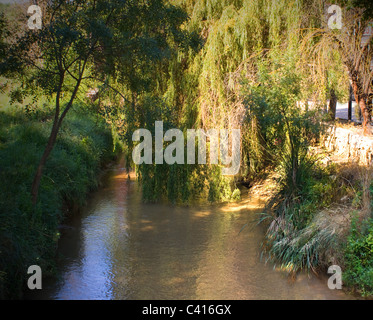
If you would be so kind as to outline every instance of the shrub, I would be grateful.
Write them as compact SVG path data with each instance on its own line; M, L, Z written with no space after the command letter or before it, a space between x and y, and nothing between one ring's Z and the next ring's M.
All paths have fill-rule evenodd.
M347 242L345 253L345 270L343 274L343 280L346 285L356 289L364 296L368 296L373 295L373 218L363 224L359 229L356 217L351 224L351 232Z

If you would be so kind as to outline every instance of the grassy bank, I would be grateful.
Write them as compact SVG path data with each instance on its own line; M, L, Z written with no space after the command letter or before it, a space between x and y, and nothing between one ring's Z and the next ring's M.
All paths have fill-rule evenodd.
M356 293L364 297L373 297L373 217L372 213L373 203L373 176L371 170L353 163L331 163L327 164L315 161L304 174L305 179L300 192L295 198L289 198L285 192L286 184L280 170L266 181L271 183L271 196L269 196L267 213L262 214L262 222L267 224L267 230L263 248L267 258L282 269L294 275L299 271L307 271L324 272L332 265L339 265L342 270L342 280L346 291Z
M46 144L51 127L51 112L46 108L26 112L21 109L11 108L0 112L0 270L0 297L15 298L20 297L27 277L27 270L30 265L39 265L43 271L43 275L53 272L53 263L57 241L59 237L58 226L63 217L63 208L83 205L86 200L87 193L98 186L98 175L104 163L114 159L113 146L110 130L101 119L89 114L81 107L77 106L65 120L53 151L47 163L41 183L39 200L36 207L32 207L30 192L31 184L36 168Z

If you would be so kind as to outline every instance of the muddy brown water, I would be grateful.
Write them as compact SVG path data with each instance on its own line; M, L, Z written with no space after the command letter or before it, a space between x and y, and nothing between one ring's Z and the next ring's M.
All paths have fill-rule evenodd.
M138 182L133 179L129 180L125 170L119 165L109 170L102 188L93 194L88 204L81 213L73 216L62 230L58 251L58 265L56 277L43 280L43 289L27 293L27 299L138 299L142 300L161 299L246 299L350 299L351 297L338 290L330 290L327 285L327 275L311 276L304 274L299 275L295 281L290 281L285 273L268 264L261 258L260 244L263 238L263 228L256 226L257 214L263 204L260 199L254 199L244 196L242 201L236 204L214 205L195 205L184 207L165 204L146 204L141 201L141 192Z

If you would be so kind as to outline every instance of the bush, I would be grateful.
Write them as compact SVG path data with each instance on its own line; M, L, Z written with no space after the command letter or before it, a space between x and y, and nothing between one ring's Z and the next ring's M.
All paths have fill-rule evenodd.
M262 213L262 220L270 222L266 233L265 240L263 244L264 251L269 255L269 259L274 262L280 264L282 268L290 272L296 272L303 269L308 270L316 270L321 264L328 248L336 246L338 234L335 234L335 227L330 222L330 217L325 217L322 215L316 215L320 210L329 207L336 199L336 193L330 190L338 190L337 185L337 179L331 179L334 168L325 168L315 165L303 168L304 182L301 190L297 198L285 197L280 193L274 196L272 201L275 205L271 206L271 213Z
M345 271L343 274L343 280L346 285L356 289L364 296L368 296L373 295L373 219L371 219L360 228L358 228L358 224L356 219L354 219L351 226L351 233L348 239L345 252Z

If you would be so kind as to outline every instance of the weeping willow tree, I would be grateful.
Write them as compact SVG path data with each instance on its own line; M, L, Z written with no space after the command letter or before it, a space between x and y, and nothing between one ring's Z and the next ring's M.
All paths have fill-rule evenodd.
M251 172L257 173L263 166L268 155L266 151L266 145L261 132L260 124L255 117L249 117L251 121L245 121L250 113L249 109L245 106L242 91L244 83L257 84L258 62L267 60L279 65L293 63L303 82L302 88L310 97L318 87L316 83L310 83L306 80L310 73L307 66L308 62L302 58L300 47L302 36L301 30L317 23L312 15L307 14L309 7L313 5L312 1L277 1L262 0L258 1L181 1L191 17L189 28L198 28L205 42L204 46L198 57L199 68L198 87L198 121L203 128L224 128L228 129L239 128L242 133L242 150L243 164L241 174L244 176Z
M167 1L159 1L172 8L168 12L167 17L175 26L184 25L180 30L171 26L163 33L162 38L168 47L165 57L150 65L140 57L132 63L123 63L122 67L117 68L115 78L109 74L99 82L93 83L90 98L97 108L97 112L101 113L111 125L115 141L121 145L125 152L127 168L134 167L142 184L144 201L157 201L165 196L173 202L181 200L186 202L190 195L190 184L192 183L195 191L199 189L202 184L199 178L206 175L198 173L204 170L204 167L182 165L148 164L134 165L132 161L132 152L135 146L132 140L132 135L137 129L142 128L150 130L154 137L155 121L163 121L164 131L173 128L178 128L182 130L195 127L196 109L193 94L193 89L197 74L191 62L202 45L198 33L188 30L185 26L187 18L186 13ZM153 51L148 53L157 56L158 52ZM131 77L120 76L131 73ZM196 178L190 183L189 181L192 177Z
M275 69L290 63L298 75L305 104L309 100L326 100L327 92L338 87L340 81L339 72L332 64L326 76L321 78L326 81L322 86L309 59L304 54L301 45L305 29L319 26L320 17L315 14L321 7L312 0L293 0L281 1L261 0L257 1L241 0L176 0L171 3L181 7L189 17L183 24L183 30L189 34L188 45L180 48L166 61L161 62L148 71L147 78L151 79L146 92L127 85L125 96L130 98L124 101L116 121L127 124L120 134L128 146L129 161L132 147L131 134L136 128L146 128L152 131L156 120L164 120L165 128L194 129L241 129L242 136L241 169L239 178L228 178L221 175L221 166L211 165L200 166L196 165L142 165L137 168L144 185L144 193L149 200L157 200L162 195L166 195L173 200L188 199L192 194L208 195L210 199L228 199L236 180L258 173L265 165L270 156L268 152L268 142L263 135L262 124L251 112L242 93L247 85L258 85L258 65L264 60L270 62ZM202 189L209 193L204 194Z

